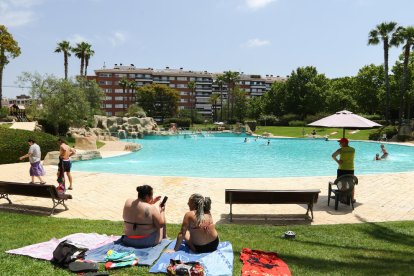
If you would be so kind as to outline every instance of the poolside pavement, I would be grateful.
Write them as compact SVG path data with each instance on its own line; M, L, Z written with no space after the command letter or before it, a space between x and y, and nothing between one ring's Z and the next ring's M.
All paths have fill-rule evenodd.
M330 224L414 220L414 172L404 173L395 173L358 176L360 182L356 187L356 196L357 201L354 212L350 206L339 204L338 212L334 210L334 200L327 207L327 197L328 181L335 179L334 174L330 177L251 178L203 178L147 176L107 173L72 172L74 190L68 191L74 198L66 203L70 210L55 213L55 217L69 218L98 219L118 221L122 220L122 211L125 200L129 197L136 198L136 186L147 184L153 186L155 195L165 195L169 197L166 207L166 216L169 223L181 223L183 215L188 209L187 205L188 197L195 192L212 198L212 215L218 223L228 223L229 205L224 204L224 189L231 189L317 189L321 190L318 201L314 207L314 220L311 224ZM295 223L306 224L311 223L293 214L305 214L307 206L299 205L233 205L234 223L249 223L290 224ZM10 197L14 204L10 206L4 199L0 201L0 210L11 210L46 215L48 209L38 207L52 207L51 199L35 198L11 195ZM0 180L6 181L29 182L29 163L18 163L14 164L0 165ZM100 149L104 157L124 154L122 142L105 142L108 144ZM56 184L56 176L57 166L44 166L47 173L45 177L48 184Z

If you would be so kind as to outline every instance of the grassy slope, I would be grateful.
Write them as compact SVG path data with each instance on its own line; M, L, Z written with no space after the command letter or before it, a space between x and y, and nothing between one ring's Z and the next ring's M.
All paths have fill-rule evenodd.
M242 247L278 252L280 256L289 266L294 275L408 275L413 273L414 253L414 221L401 222L373 223L320 226L288 226L240 225L217 225L221 240L229 240L233 244L234 258L234 275L240 275L241 264L238 258ZM121 234L122 229L122 222L73 220L17 214L6 212L0 212L0 253L1 275L70 275L66 271L59 269L54 269L49 262L36 260L31 258L6 254L4 251L48 240L53 237L60 237L70 234L80 232L90 233ZM111 275L149 275L147 267L136 267L111 271ZM297 240L286 240L281 238L282 233L289 229L297 232ZM179 225L169 225L168 231L169 237L174 237L178 230Z

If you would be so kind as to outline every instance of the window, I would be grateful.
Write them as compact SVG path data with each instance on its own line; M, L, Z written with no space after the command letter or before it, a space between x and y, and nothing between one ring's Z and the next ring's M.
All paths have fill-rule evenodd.
M180 91L180 95L188 95L188 93L183 91Z
M177 77L177 80L180 81L187 81L187 77Z
M175 88L175 84L169 84L170 87Z
M120 78L128 76L126 75L128 74L119 73L114 75L116 76L114 77L119 77Z
M250 81L245 81L245 85L250 85Z
M112 112L108 111L106 113L107 116L112 116Z
M105 104L105 108L112 108L112 104Z
M115 93L123 93L123 90L121 89L115 89Z
M169 80L175 80L175 77L171 76L170 75Z
M106 88L102 90L106 93L112 93L112 89L110 88Z
M112 100L112 97L111 96L107 96L106 95L105 100L110 101Z
M151 75L149 74L145 74L145 78L150 79L151 77Z
M177 84L177 86L175 87L180 88L187 88L187 85L185 84Z
M145 76L142 74L136 74L136 78L142 78Z
M195 77L190 77L189 80L191 81L195 81Z
M123 108L123 104L115 104L115 108Z
M99 77L112 77L112 74L110 73L99 73Z
M129 74L129 78L135 78L135 74Z
M101 85L112 85L112 81L104 81L100 80L99 83Z
M116 96L115 99L117 101L122 101L124 97L120 96Z

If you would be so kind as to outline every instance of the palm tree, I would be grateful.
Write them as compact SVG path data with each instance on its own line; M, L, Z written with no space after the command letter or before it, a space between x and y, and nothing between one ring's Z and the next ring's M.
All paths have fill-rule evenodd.
M78 59L79 58L81 62L80 67L80 76L83 76L84 74L84 69L86 53L91 47L91 45L85 42L80 42L82 43L77 43L75 48L72 49L72 51L75 55Z
M127 78L126 77L122 77L119 81L118 83L120 87L121 86L123 90L123 98L122 96L123 104L123 109L125 112L125 93L126 89L129 85L129 82Z
M94 55L95 51L91 49L92 45L90 45L88 44L89 47L86 49L85 54L85 67L84 76L87 76L87 70L89 63L90 57Z
M191 81L189 82L188 82L187 86L190 90L191 100L191 122L193 125L194 117L194 111L196 104L196 93L195 91L196 87L196 83L195 81Z
M224 73L224 80L228 87L227 88L228 92L227 93L227 121L232 117L233 113L232 111L233 107L233 103L232 103L231 112L230 111L230 102L232 102L232 93L233 93L236 83L239 81L240 77L240 76L239 72L236 72L228 71ZM231 115L230 118L229 115L230 115Z
M399 112L399 124L402 125L402 120L404 112L404 101L405 95L407 88L408 66L411 48L414 48L414 26L407 27L399 27L396 31L392 42L397 45L404 44L403 49L404 60L403 63L403 73L402 80L400 88L399 103L400 101Z
M64 58L64 68L65 80L67 80L68 76L68 57L70 57L72 48L69 41L64 40L62 41L57 43L57 46L54 52L56 53L60 53L63 52Z
M210 99L209 97L209 101L212 105L214 114L213 112L213 121L216 122L217 120L217 102L220 96L219 94L211 94Z
M388 67L389 47L396 46L392 38L393 34L397 28L397 22L384 22L377 25L374 29L369 32L368 41L368 45L378 45L381 41L383 42L384 58L385 81L386 83L386 103L385 118L388 124L390 117L390 93L389 72Z
M135 91L137 88L138 87L135 81L133 80L132 80L128 82L128 87L130 90L128 95L127 102L128 102L127 105L129 107L131 102L131 98L135 96L130 97L130 93L132 92L132 95L135 95ZM135 99L134 102L135 104Z
M220 95L220 107L221 105L220 114L220 121L223 121L223 86L225 82L224 77L224 75L219 75L214 82L217 86L218 84Z

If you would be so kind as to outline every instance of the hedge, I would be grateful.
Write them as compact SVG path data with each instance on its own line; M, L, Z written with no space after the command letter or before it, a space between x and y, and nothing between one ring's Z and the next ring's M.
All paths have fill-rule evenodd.
M27 141L29 139L33 139L40 146L42 154L42 160L46 154L50 151L55 151L60 149L57 143L58 138L52 135L46 133L40 132L35 132L23 130L4 128L0 128L0 164L4 164L15 163L20 162L19 157L27 153L29 148ZM23 160L27 162L27 159Z

